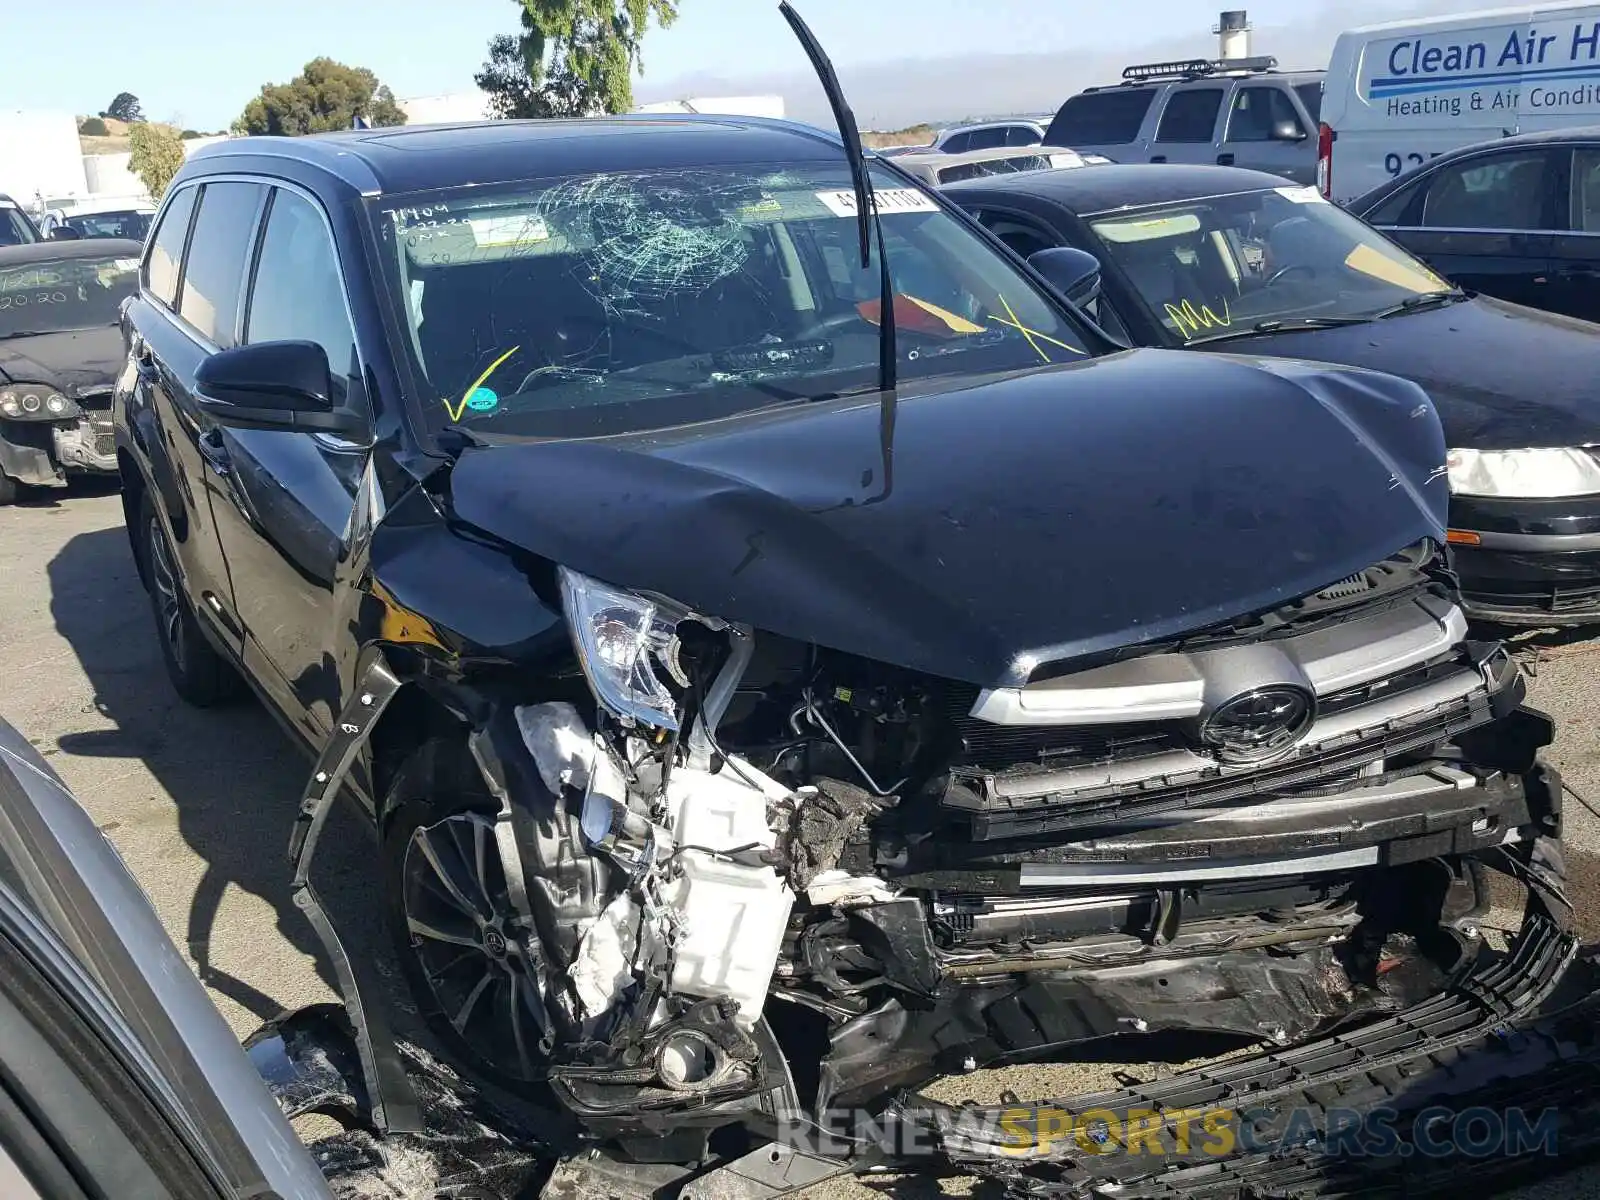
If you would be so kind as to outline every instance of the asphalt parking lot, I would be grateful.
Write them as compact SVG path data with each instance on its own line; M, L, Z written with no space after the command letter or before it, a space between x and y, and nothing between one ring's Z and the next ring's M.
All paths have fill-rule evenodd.
M284 848L308 765L261 709L249 701L205 713L181 705L164 676L148 604L137 578L117 496L105 486L80 486L54 497L0 509L0 717L16 726L50 761L124 858L225 1016L242 1037L279 1010L335 997L317 961L311 928L289 906ZM1534 666L1530 702L1556 716L1561 731L1553 756L1571 786L1600 806L1600 641L1560 636L1528 648ZM380 927L364 869L371 864L370 841L356 818L342 813L331 825L319 856L318 887L330 904L354 916L343 927L371 935ZM943 1084L941 1097L991 1098L1007 1087L1023 1096L1057 1096L1103 1084L1115 1068L1148 1075L1171 1068L1163 1064L1105 1064L984 1071ZM1569 800L1566 842L1572 894L1586 941L1600 940L1600 819ZM1600 1172L1593 1177L1569 1177L1520 1192L1528 1198L1600 1194Z

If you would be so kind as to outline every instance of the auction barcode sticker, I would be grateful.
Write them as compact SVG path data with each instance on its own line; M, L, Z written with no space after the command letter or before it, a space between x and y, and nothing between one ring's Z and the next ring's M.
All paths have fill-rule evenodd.
M931 197L917 189L902 189L875 189L873 193L875 207L880 214L903 212L938 212L938 205ZM827 191L816 193L817 198L838 217L854 217L859 213L854 191Z
M1328 202L1317 187L1313 186L1305 187L1283 187L1275 188L1276 193L1293 203L1302 204L1318 204Z
M492 248L515 247L528 243L548 241L551 236L547 223L541 216L510 215L484 218L471 218L468 222L475 245L480 248Z

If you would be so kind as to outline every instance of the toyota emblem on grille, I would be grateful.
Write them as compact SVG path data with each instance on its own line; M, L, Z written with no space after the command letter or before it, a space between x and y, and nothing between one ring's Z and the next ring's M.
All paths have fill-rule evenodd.
M1315 718L1316 708L1314 697L1306 689L1290 686L1268 686L1235 696L1215 708L1203 721L1200 731L1201 741L1216 750L1219 758L1226 762L1253 763L1269 759L1287 751L1308 731Z

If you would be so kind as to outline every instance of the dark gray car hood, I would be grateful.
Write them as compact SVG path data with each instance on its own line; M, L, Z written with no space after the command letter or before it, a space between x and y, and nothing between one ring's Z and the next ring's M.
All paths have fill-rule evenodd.
M1034 665L1189 632L1309 593L1445 528L1444 440L1432 408L1417 385L1385 375L1287 362L1142 349L1077 365L955 386L882 404L876 397L794 405L657 433L577 441L531 441L466 450L453 468L449 493L456 517L535 554L615 584L664 593L704 612L885 662L986 685L1021 680Z
M1354 326L1231 339L1217 348L1236 353L1241 350L1358 366L1400 374L1421 384L1435 402L1449 445L1482 450L1600 443L1600 325L1479 296L1467 301Z
M112 384L124 364L126 353L120 329L113 326L0 340L0 379L15 383L36 383L54 386L70 397L82 391Z

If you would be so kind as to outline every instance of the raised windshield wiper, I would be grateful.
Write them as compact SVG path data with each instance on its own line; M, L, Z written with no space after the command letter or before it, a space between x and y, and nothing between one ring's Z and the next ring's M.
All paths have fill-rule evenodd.
M1271 333L1321 329L1369 323L1373 317L1355 316L1335 316L1267 319L1245 328L1233 329L1209 336L1190 340L1186 345L1210 343Z
M893 291L880 214L875 201L857 124L832 64L816 37L787 0L781 0L780 11L801 43L817 74L827 96L843 142L855 192L862 267L867 270L871 263L871 246L875 230L880 264L880 334L879 379L880 390L887 393L893 390L897 382L896 329Z
M1459 287L1422 293L1408 297L1396 304L1371 315L1376 319L1383 319L1428 307L1437 306L1468 299L1468 294Z

